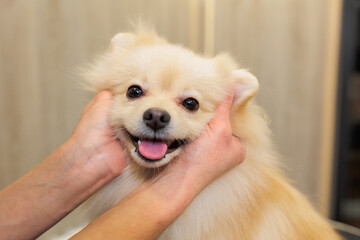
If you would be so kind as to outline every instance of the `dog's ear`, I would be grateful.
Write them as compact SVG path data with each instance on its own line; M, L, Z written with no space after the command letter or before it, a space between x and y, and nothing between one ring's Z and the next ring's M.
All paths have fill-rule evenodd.
M232 72L232 77L235 81L235 91L233 103L233 106L240 105L242 105L252 98L256 93L259 87L258 81L254 75L247 71L242 69L240 69Z
M117 33L111 40L109 50L111 51L115 51L128 48L131 45L135 42L135 35L131 33Z

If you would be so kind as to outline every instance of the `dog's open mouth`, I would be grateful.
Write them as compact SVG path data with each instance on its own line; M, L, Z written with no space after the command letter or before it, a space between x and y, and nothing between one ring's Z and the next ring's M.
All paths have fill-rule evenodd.
M142 159L149 162L159 161L163 159L166 155L166 154L170 153L174 151L183 145L186 144L186 140L169 140L157 138L150 139L145 137L138 136L138 137L131 134L126 130L126 134L127 133L136 149L137 150L135 150Z

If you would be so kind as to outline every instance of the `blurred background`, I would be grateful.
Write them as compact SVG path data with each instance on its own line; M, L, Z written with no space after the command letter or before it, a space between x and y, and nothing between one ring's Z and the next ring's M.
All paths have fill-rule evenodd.
M241 65L255 74L261 82L257 100L266 110L270 118L275 141L282 156L286 172L293 182L325 216L360 227L360 27L359 0L183 0L76 0L0 0L0 190L36 166L69 137L77 122L84 107L93 96L79 88L75 71L77 67L83 66L107 49L111 37L117 33L129 30L129 20L136 20L140 17L153 23L159 33L171 42L183 45L197 52L212 55L222 52L230 52Z

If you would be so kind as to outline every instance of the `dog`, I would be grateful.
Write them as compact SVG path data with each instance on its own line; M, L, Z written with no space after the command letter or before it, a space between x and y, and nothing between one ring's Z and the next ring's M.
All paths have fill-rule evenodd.
M233 135L245 140L247 144L247 156L243 163L216 180L200 193L178 219L162 233L159 239L183 240L200 239L237 239L244 240L255 239L314 240L322 239L331 240L340 238L324 218L319 215L305 198L289 182L280 169L279 157L272 143L268 122L263 110L252 100L259 87L256 77L246 70L240 69L232 58L226 54L220 54L211 58L198 55L180 46L171 44L152 30L142 29L129 33L119 33L112 38L108 51L85 72L85 78L88 89L94 92L109 90L114 94L114 103L110 118L114 133L121 143L126 153L128 164L120 175L91 198L86 205L92 219L99 216L120 201L143 182L152 177L163 167L175 160L184 147L200 135L214 115L216 107L228 94L231 87L235 86L235 94L230 117Z

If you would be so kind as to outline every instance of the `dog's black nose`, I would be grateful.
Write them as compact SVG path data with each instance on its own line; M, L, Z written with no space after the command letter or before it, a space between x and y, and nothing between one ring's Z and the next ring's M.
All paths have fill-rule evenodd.
M169 114L169 113L162 109L158 108L151 108L144 112L143 116L143 120L147 126L148 126L155 131L159 130L165 127L169 124L171 117Z

